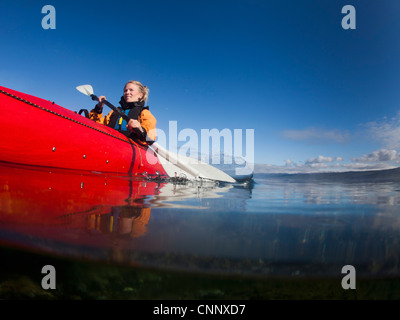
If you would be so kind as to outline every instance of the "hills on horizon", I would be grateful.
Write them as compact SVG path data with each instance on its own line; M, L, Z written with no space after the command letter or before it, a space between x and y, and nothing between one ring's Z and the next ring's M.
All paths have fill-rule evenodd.
M312 180L331 181L358 182L400 182L400 166L399 168L378 170L360 171L332 172L304 173L254 173L254 178L278 178L289 179L292 181L308 181Z

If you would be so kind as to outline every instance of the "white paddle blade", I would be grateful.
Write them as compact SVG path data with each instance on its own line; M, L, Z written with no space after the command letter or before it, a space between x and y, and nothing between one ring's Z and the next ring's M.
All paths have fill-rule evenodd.
M181 178L183 177L189 180L197 180L195 179L197 178L187 171L186 171L161 157L160 156L159 160L165 171L167 173L169 177L174 178Z
M187 173L188 173L190 180L190 176L194 177L195 179L200 178L219 181L233 183L237 181L224 172L210 165L195 159L190 158L185 156L176 154L163 148L156 143L153 143L152 147L157 154L163 158L159 160L163 166L165 162L173 164L173 168L177 167ZM171 176L170 172L166 169L169 165L164 167L169 175Z
M191 164L191 166L195 171L196 169L200 172L199 176L206 179L215 180L219 181L233 183L237 181L224 172L211 165L207 164L203 162L199 162L195 164Z
M82 85L75 88L77 89L77 90L86 95L90 96L94 94L94 93L93 89L91 85Z

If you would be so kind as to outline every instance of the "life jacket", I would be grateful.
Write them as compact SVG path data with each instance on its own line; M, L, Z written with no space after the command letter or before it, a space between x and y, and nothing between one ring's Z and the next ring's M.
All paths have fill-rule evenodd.
M97 104L94 109L90 113L85 109L80 109L79 114L85 113L85 117L104 124L115 129L130 138L140 143L143 142L147 145L151 145L154 141L146 135L147 133L145 127L143 133L139 132L139 130L134 132L131 131L126 128L127 123L117 112L113 112L108 116L108 120L104 122L104 123L92 115L102 114L102 108L99 110ZM126 114L129 118L134 119L139 121L139 117L144 109L150 110L148 106L144 107L144 102L139 101L130 103L127 103L122 96L120 103L121 107L118 107L119 110Z
M127 123L125 119L124 119L115 112L111 115L110 120L108 126L113 128L119 131L127 131L127 127L126 129ZM129 109L125 109L118 107L118 108L130 118L133 119L138 120L139 116L144 109L150 110L148 106L145 107Z
M124 97L121 97L120 104L122 106L117 108L126 114L129 118L133 119L138 120L141 113L144 109L150 110L148 106L145 107L143 101L139 101L128 103L125 101ZM117 112L113 112L111 116L109 121L108 126L113 128L117 130L127 136L131 138L138 138L145 141L146 133L142 137L138 137L136 133L134 133L126 128L127 124L126 120L121 117Z

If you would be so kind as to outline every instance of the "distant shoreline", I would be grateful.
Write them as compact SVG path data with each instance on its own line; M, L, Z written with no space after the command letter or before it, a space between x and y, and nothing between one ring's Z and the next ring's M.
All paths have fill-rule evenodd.
M366 182L364 181L379 182L400 182L400 168L396 168L392 169L375 170L361 171L332 172L295 173L260 173L254 172L254 179L261 178L286 178L292 180L312 180L341 181L345 181L349 182L354 181Z

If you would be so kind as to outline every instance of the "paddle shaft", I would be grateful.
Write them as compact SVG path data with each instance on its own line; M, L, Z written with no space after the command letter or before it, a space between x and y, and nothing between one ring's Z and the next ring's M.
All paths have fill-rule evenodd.
M209 165L201 163L202 169L197 168L192 165L187 161L178 159L180 156L169 151L163 148L156 143L151 139L147 137L147 142L152 145L153 150L160 156L170 162L182 170L192 175L195 179L199 178L203 178L211 180L216 180L228 182L235 182L235 180L231 177L222 171L215 168ZM99 101L99 98L93 94L93 88L89 85L83 85L85 86L76 87L79 91L91 97L91 99L95 101ZM105 99L101 101L108 106L125 120L128 122L131 120L124 112L110 103ZM137 127L135 130L140 131ZM183 157L184 160L189 158Z
M129 122L130 118L124 113L109 102L105 99L103 99L102 102L112 109L114 111L118 113L122 118L128 122ZM95 95L93 94L89 96L95 101L99 101L99 98Z

